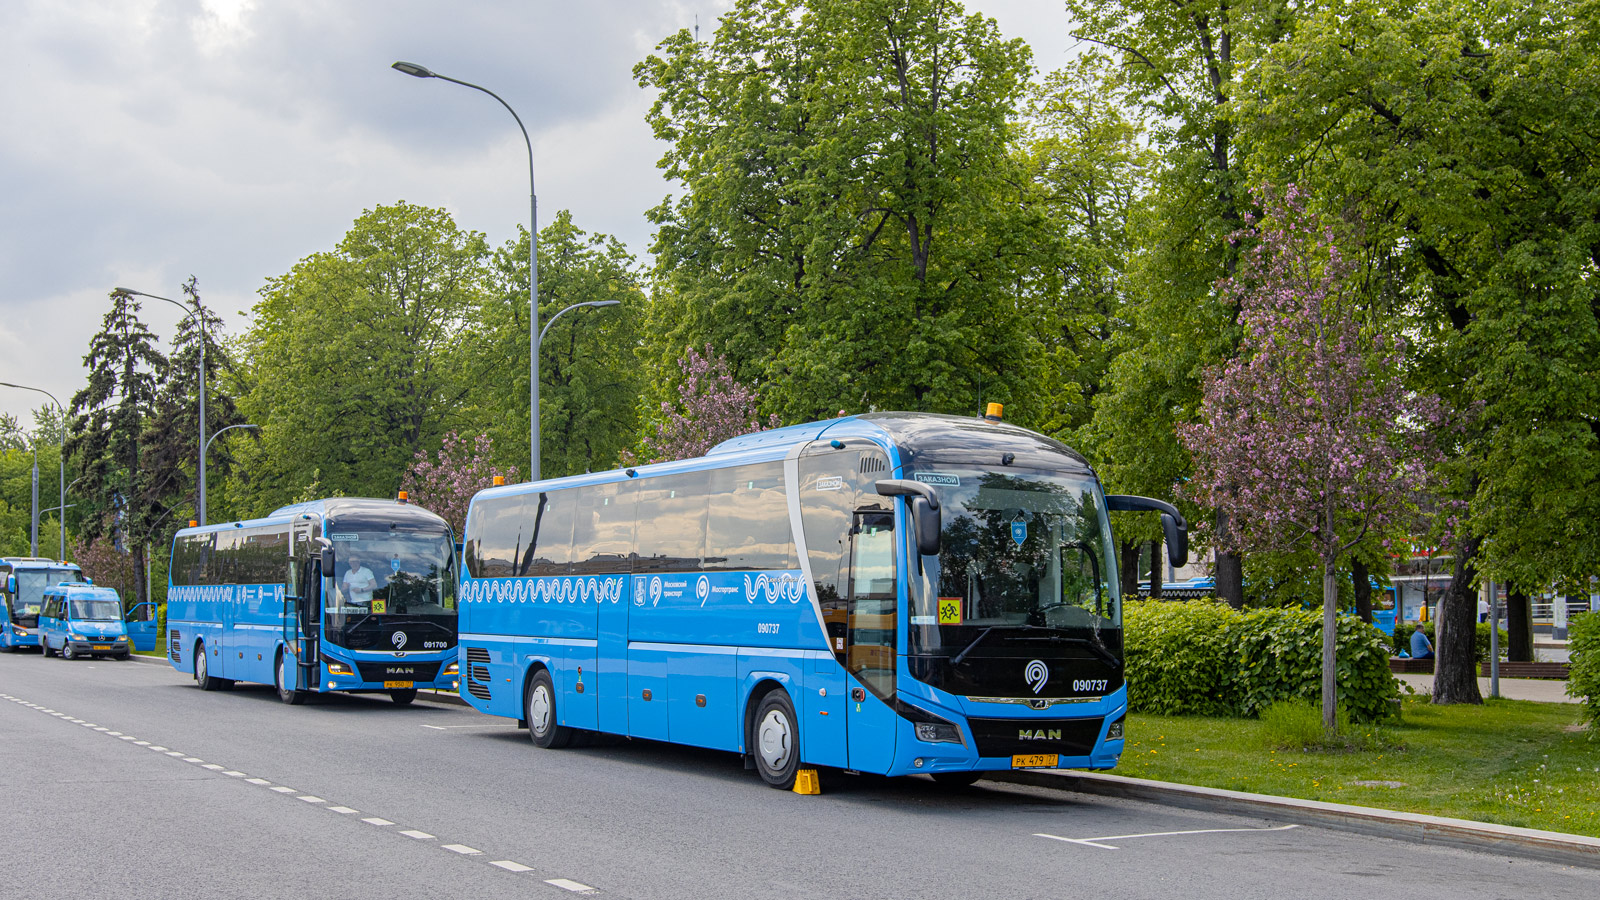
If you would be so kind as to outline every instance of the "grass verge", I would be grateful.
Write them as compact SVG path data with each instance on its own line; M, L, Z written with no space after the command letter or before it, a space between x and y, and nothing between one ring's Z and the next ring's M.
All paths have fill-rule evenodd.
M1435 706L1421 699L1407 699L1400 722L1376 729L1356 727L1346 745L1337 749L1281 749L1270 722L1251 720L1134 714L1128 718L1128 740L1117 774L1179 783L1444 816L1600 837L1600 740L1579 729L1581 709L1578 705L1490 699L1482 706Z

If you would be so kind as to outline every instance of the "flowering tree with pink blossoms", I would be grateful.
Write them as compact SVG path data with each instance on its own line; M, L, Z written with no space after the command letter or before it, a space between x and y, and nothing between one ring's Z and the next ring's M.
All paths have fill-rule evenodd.
M677 390L677 403L663 402L661 406L662 419L641 442L640 457L648 463L701 456L718 443L733 437L777 427L780 419L774 414L763 423L757 411L758 395L755 390L736 381L731 374L726 358L707 345L703 354L690 347L679 362L682 378ZM624 454L624 462L634 461L632 454Z
M1336 726L1336 575L1339 558L1371 532L1387 533L1413 512L1439 457L1426 437L1442 421L1439 402L1407 390L1402 382L1403 342L1362 326L1353 262L1342 253L1332 233L1305 206L1305 198L1292 184L1281 197L1265 196L1268 220L1251 224L1240 238L1251 242L1234 277L1219 282L1219 289L1238 303L1244 332L1238 357L1205 375L1199 421L1180 428L1180 437L1196 462L1188 492L1199 502L1225 511L1236 524L1233 549L1285 551L1309 546L1316 552L1323 574L1322 702L1324 725L1331 732Z
M434 456L419 451L402 479L401 489L407 491L410 501L444 518L460 539L472 495L492 485L495 476L503 476L508 483L517 481L518 469L514 466L502 469L491 465L492 439L482 434L470 439L451 431L444 436L441 447Z

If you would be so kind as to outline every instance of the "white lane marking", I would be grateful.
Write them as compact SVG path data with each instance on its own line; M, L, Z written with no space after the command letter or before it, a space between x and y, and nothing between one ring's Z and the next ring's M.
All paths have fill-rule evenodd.
M109 736L120 736L123 734L120 732L102 728L96 730L104 731Z
M369 817L362 819L362 821L376 826L385 826L394 825L394 822L378 817Z
M309 803L323 803L328 802L323 798L318 797L311 795L303 795L296 798L302 801Z
M110 733L110 729L102 726L95 726L91 725L90 727L99 732Z
M490 865L504 869L504 870L516 873L532 871L532 867L527 866L517 862L508 860L490 861Z
M170 751L166 751L166 755L176 757L183 756L185 755L183 751L171 750Z
M183 761L190 763L200 763L204 762L203 759L192 757L184 757Z
M152 745L148 749L159 752L166 752L168 748L161 746Z
M436 730L471 729L494 728L512 728L516 727L515 723L482 723L479 724L443 726L435 725L420 725L420 727Z
M1068 838L1049 834L1037 833L1032 836L1116 851L1121 848L1102 843L1108 841L1167 836L1174 836L1200 834L1284 831L1300 827L1294 823L1286 826L1259 828L1237 828L1190 830L1108 836L1079 839Z
M417 830L404 830L399 833L418 840L432 840L435 836L431 834Z
M460 844L448 844L443 846L443 849L449 850L456 853L464 855L474 855L481 854L482 851Z
M260 786L264 786L271 785L270 780L258 778L249 778L246 782Z
M273 786L270 790L281 793L299 793L296 789L285 786Z
M343 806L331 806L326 808L334 812L345 815L358 813L358 810Z
M150 742L144 741L135 741L135 746L150 746Z
M245 777L246 773L233 770L223 771L224 775L232 777L241 778Z
M582 883L563 878L549 879L544 882L571 892L587 894L597 893L597 889Z
M214 764L206 764L201 767L208 770L217 771L221 771L225 769L225 766Z
M136 737L129 735L122 735L119 739L126 741L136 741Z

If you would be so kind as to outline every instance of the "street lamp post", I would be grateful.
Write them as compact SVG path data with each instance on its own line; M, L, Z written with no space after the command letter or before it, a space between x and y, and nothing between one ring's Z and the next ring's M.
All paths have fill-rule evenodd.
M568 306L559 311L550 318L545 326L539 333L535 346L535 355L542 344L545 334L558 318L569 311L585 307L604 307L620 305L620 301L614 300L592 301L579 303Z
M34 440L32 450L33 454L32 477L32 504L30 556L38 557L38 532L40 520L40 512L38 504L39 473L37 455L37 441Z
M540 422L539 411L539 362L537 349L541 333L539 329L537 250L537 204L534 175L534 162L531 141L520 117L506 101L490 90L479 85L438 74L418 64L398 60L391 66L398 71L419 78L435 78L480 91L494 98L511 113L523 135L528 153L530 188L530 317L529 334L530 356L530 472L532 481L541 480Z
M30 391L43 394L56 405L60 419L61 437L58 443L58 462L60 485L60 500L61 512L58 518L59 528L59 542L58 551L64 561L66 555L64 513L65 505L64 453L64 443L66 424L66 417L64 409L57 399L51 393L38 388L12 383L0 382L0 386ZM35 486L37 483L37 464L35 460ZM35 534L38 527L35 523Z
M117 291L131 295L163 300L179 307L187 316L199 320L200 348L198 372L198 443L200 450L197 465L198 491L197 514L201 525L207 524L206 505L206 419L205 415L206 387L205 377L206 343L205 321L197 296L195 309L191 310L177 300L118 286Z
M252 424L235 424L219 430L210 437L206 443L204 452L208 452L210 443L214 442L216 438L229 431L236 429L244 429L259 430L259 426Z

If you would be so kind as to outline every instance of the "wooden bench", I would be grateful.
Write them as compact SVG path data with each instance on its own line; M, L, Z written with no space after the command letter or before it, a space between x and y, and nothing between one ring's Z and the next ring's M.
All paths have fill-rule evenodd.
M1434 658L1420 659L1397 657L1390 657L1389 666L1392 673L1397 674L1434 674Z
M1557 662L1513 662L1501 661L1498 667L1499 677L1565 680L1569 678L1570 664ZM1485 662L1481 668L1481 675L1488 678L1490 674L1489 663Z

